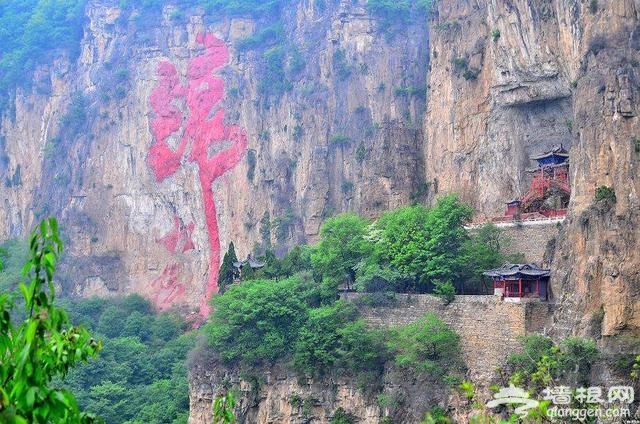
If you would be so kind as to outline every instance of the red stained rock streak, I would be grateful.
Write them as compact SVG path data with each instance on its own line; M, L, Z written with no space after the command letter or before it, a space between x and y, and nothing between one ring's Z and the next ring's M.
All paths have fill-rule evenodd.
M149 98L156 117L151 120L151 130L155 141L148 151L148 163L159 183L171 176L180 168L185 160L197 164L203 200L210 254L208 277L200 307L200 313L204 318L210 313L209 300L217 290L217 275L220 264L220 243L215 202L212 190L213 182L240 161L247 147L246 132L237 125L224 125L224 109L220 106L224 95L224 81L213 73L228 62L229 52L223 41L211 34L200 34L196 40L205 47L204 53L190 60L187 70L186 83L182 84L174 65L164 60L158 67L158 84ZM170 250L176 251L180 240L185 240L182 249L194 248L189 229L188 240L174 221L174 230L158 241Z

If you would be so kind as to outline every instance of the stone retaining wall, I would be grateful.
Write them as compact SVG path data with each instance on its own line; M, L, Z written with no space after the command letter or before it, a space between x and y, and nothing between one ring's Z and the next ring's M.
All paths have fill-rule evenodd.
M468 378L481 384L488 384L495 374L495 370L504 365L507 357L520 348L519 337L531 332L544 332L551 314L551 304L537 301L515 302L502 300L498 297L489 295L481 296L459 296L450 304L444 305L443 301L433 295L419 295L397 294L395 305L387 307L360 307L362 314L372 326L385 327L404 325L414 322L428 312L433 312L459 334L464 357L469 369ZM342 298L352 301L363 295L359 293L345 293Z

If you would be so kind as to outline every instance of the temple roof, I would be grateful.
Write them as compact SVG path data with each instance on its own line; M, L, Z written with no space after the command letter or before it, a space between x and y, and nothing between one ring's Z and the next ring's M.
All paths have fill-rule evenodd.
M232 263L234 267L239 269L247 265L249 265L251 269L256 269L261 268L265 266L265 263L263 262L258 261L253 258L252 255L248 255L250 256L245 260Z
M505 263L502 267L485 271L483 275L491 277L550 277L550 269L542 269L533 263L525 264L517 264Z
M569 156L568 151L564 148L562 144L558 145L560 146L553 146L552 149L545 152L539 155L531 157L531 159L536 160L538 160L553 156L556 156L568 158Z

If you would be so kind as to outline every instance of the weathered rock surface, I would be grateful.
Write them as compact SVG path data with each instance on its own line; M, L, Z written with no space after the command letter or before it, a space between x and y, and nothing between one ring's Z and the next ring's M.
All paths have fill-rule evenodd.
M301 378L282 366L261 370L251 378L242 378L239 369L226 367L207 355L206 350L195 355L190 371L190 424L211 423L212 400L221 393L226 383L241 388L239 399L239 421L249 423L284 423L329 422L339 408L355 416L360 423L379 423L386 416L394 422L411 423L420 422L426 411L437 405L456 415L457 422L466 422L472 409L469 402L441 381L434 381L397 368L392 363L388 363L379 382L380 388L375 388L376 381L364 386L349 376L329 376L317 380ZM499 382L495 370L505 366L508 355L519 347L519 338L530 331L545 331L550 315L550 304L543 302L527 302L519 303L505 302L494 296L457 296L455 301L445 306L439 298L428 295L398 295L394 305L375 308L361 307L362 315L371 327L381 328L410 324L432 311L459 334L462 355L468 367L467 377L476 385L476 401L486 402L490 398L489 383ZM359 294L344 295L345 300L355 301Z
M314 239L324 216L351 209L369 216L412 200L432 201L438 193L457 191L485 217L502 212L504 203L528 190L524 171L533 165L529 157L559 143L570 149L572 197L567 218L544 260L552 265L552 293L555 304L551 335L601 334L600 346L613 350L640 336L640 235L638 89L640 54L640 3L636 0L443 0L436 2L430 23L416 21L394 37L386 37L364 7L365 1L336 1L323 10L314 0L303 0L281 15L285 32L306 63L291 79L292 89L276 97L260 95L263 52L237 50L235 42L259 31L259 23L249 19L225 19L210 24L201 11L175 21L169 7L156 22L124 15L114 2L90 2L79 59L63 56L37 71L32 88L18 91L13 113L5 114L0 124L0 172L3 186L0 207L0 239L24 236L35 220L49 212L61 217L69 241L62 277L66 292L80 295L142 292L163 308L176 304L195 311L203 296L213 261L233 239L241 256L270 242L280 251L293 244ZM223 39L230 50L229 63L218 73L225 83L225 123L243 128L249 144L241 162L213 183L221 252L211 251L197 166L183 159L177 172L159 184L146 160L152 143L150 95L158 83L158 63L173 62L183 82L189 61L203 54L197 35L208 31ZM375 416L379 411L358 397L351 382L337 382L341 394L317 420L325 423L332 407L349 402L359 405L359 417ZM286 374L273 393L261 394L286 411L284 392L294 383ZM594 201L595 189L607 185L615 190L616 202Z
M251 19L214 19L195 9L183 20L173 18L171 6L157 20L126 13L111 2L93 1L87 6L87 20L78 60L63 57L38 71L34 88L17 92L14 114L5 114L0 126L3 192L0 208L0 239L25 236L36 219L53 212L60 218L69 241L61 277L66 292L79 295L139 292L151 298L159 307L182 306L194 311L203 300L207 280L216 275L216 261L209 258L222 256L229 242L234 241L240 256L271 243L280 253L293 244L313 240L324 217L350 209L369 216L424 196L423 138L420 123L425 109L424 87L419 95L397 96L395 88L425 86L428 56L427 26L418 21L394 37L384 36L361 2L341 1L324 8L306 0L283 12L282 21L287 40L283 48L304 63L296 73L288 76L292 89L278 95L264 95L260 84L276 82L265 79L264 48L238 50L238 42L261 30ZM151 126L157 117L149 99L160 82L159 63L175 64L180 82L186 80L188 62L205 54L197 36L207 31L222 39L230 51L229 63L215 73L224 80L225 97L219 106L226 111L225 122L246 132L248 144L240 162L212 183L220 248L215 252L203 197L201 166L189 159L189 150L171 166L172 175L157 177L148 160L150 148L156 141Z
M572 333L588 333L593 314L603 308L605 313L602 325L602 335L639 335L640 246L638 165L640 158L637 115L639 46L637 40L640 4L631 0L590 2L573 0L463 1L439 1L430 28L431 50L427 114L424 121L426 170L428 178L438 178L438 190L459 192L485 214L501 212L504 202L523 194L526 189L524 170L531 166L529 155L560 143L570 148L572 194L569 215L547 259L552 268L552 291L559 306L554 331L559 337ZM617 201L614 205L596 204L594 193L598 186L609 186L615 190Z

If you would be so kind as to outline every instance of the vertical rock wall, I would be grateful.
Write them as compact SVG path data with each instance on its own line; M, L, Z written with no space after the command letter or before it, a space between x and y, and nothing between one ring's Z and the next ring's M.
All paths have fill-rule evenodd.
M241 257L270 245L280 254L294 244L313 240L324 218L349 209L372 217L389 208L425 198L422 125L429 46L425 17L415 19L411 25L384 33L364 7L365 1L314 2L304 0L268 19L228 18L197 9L177 10L169 5L156 17L139 10L124 11L114 2L89 2L79 59L62 57L37 71L32 89L17 91L14 111L3 116L0 128L2 199L0 203L0 239L25 236L36 220L50 213L60 217L67 241L67 254L59 276L66 293L84 296L138 292L151 298L161 309L181 305L193 310L202 309L214 288L218 264L229 242L234 241ZM275 44L267 38L250 48L238 47L273 24L282 25L284 36ZM283 53L284 81L269 79L270 55ZM215 46L203 45L203 36L220 40Z
M548 251L547 261L552 265L552 290L559 305L554 328L559 338L573 332L589 334L593 315L602 308L606 311L601 330L604 336L639 334L640 305L638 199L638 167L639 161L637 104L638 92L638 17L640 6L636 1L518 0L514 1L439 1L431 23L431 71L429 77L429 99L425 121L427 178L438 178L438 189L460 191L465 198L487 214L500 213L504 203L523 194L526 188L523 170L533 165L528 157L560 142L570 150L572 196L569 213L554 248ZM613 187L617 200L613 205L595 201L595 191L598 186Z

